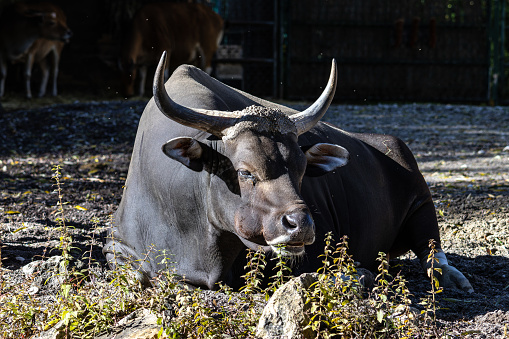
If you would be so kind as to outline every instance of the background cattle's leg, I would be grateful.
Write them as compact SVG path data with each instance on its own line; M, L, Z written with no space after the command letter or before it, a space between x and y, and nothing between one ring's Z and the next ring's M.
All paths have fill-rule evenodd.
M207 67L206 60L207 62L207 60L206 56L202 47L198 44L196 47L196 62L199 68L201 69L210 75L211 71L212 71L211 67Z
M168 79L169 79L170 75L169 69L167 67L164 72L165 83Z
M200 50L201 48L200 54L203 60L203 70L210 74L211 74L212 70L212 60L222 38L223 34L222 30L217 36L215 30L206 30L201 32L202 38L200 41Z
M48 81L49 77L49 69L48 64L46 59L44 59L40 61L39 65L41 69L42 75L40 86L39 90L38 97L42 97L45 95Z
M53 66L52 73L52 96L56 96L58 95L57 86L57 79L59 71L59 62L61 54L64 44L60 43L58 45L54 46L51 53Z
M31 74L33 66L34 60L34 54L30 53L27 55L27 59L25 65L25 76L26 96L28 98L32 98L31 87Z
M57 80L59 69L59 65L60 53L54 49L52 49L49 55L45 59L41 60L40 64L43 75L39 92L39 97L43 97L46 93L47 85L49 78L50 72L50 68L48 64L48 58L51 58L52 64L52 70L51 74L52 80L52 89L51 96L58 96L57 85Z
M7 72L6 62L0 57L0 98L3 97L4 93L5 85L5 80Z
M140 97L144 95L146 81L147 73L147 67L146 65L142 65L139 69L139 74L140 78L139 83L139 88L138 93Z

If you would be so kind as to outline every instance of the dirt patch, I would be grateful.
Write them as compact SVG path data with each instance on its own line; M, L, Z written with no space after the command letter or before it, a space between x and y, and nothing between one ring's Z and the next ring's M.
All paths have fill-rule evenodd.
M324 118L348 131L393 134L404 140L413 151L433 194L441 229L443 246L451 263L466 274L476 291L472 295L449 290L439 295L439 318L451 335L472 338L489 338L509 336L509 192L509 108L423 104L404 105L332 106ZM24 280L21 268L36 259L60 254L54 250L59 241L55 223L57 199L53 167L61 165L61 179L66 214L76 248L75 256L89 256L105 270L101 248L105 230L120 200L139 117L146 101L109 101L62 104L40 108L6 111L0 117L0 238L3 243L1 254L4 278ZM416 300L425 295L429 285L413 255L393 261L393 272L402 271ZM305 107L294 103L295 108Z

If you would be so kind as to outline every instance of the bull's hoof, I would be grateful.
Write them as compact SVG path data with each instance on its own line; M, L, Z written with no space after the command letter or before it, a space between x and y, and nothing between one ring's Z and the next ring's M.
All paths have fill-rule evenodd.
M450 265L443 265L439 267L442 271L441 274L436 274L439 281L439 284L445 288L449 288L461 290L468 293L473 293L474 290L467 278L458 270L454 267Z

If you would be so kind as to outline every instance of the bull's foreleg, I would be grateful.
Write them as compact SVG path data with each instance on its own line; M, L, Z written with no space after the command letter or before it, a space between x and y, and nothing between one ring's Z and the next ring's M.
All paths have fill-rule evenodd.
M113 270L118 270L127 269L128 271L133 273L133 277L143 285L147 287L151 286L151 278L149 272L152 270L150 264L147 260L140 258L134 250L128 246L120 242L109 239L105 245L102 251L106 258L109 267Z
M437 250L439 251L432 256L421 259L421 265L430 278L432 273L438 280L440 285L446 288L457 288L470 293L474 292L474 290L467 278L458 270L454 266L449 265L445 253L441 250Z
M434 206L431 197L428 198L418 203L415 209L411 214L405 223L402 232L402 238L406 243L410 244L411 248L418 257L424 270L428 275L432 260L429 259L434 255L433 268L438 269L434 273L442 287L459 289L470 293L474 291L467 278L458 270L449 264L444 253L441 248L440 243L439 229ZM436 253L432 254L433 248L429 247L431 238L435 241Z
M139 69L139 74L140 78L139 83L138 94L140 97L144 95L146 81L147 73L147 66L145 65L141 65Z

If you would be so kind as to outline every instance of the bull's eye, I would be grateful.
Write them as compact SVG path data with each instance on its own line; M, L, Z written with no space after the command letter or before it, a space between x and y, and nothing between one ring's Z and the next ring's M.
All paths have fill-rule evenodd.
M238 175L241 180L246 181L251 181L254 185L256 182L256 177L250 172L246 170L242 169L238 170Z

